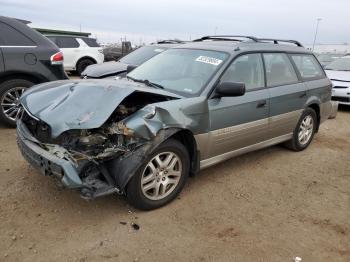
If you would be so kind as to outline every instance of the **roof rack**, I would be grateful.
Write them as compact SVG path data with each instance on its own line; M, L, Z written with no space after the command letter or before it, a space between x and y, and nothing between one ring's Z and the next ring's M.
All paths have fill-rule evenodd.
M234 35L215 35L213 36L205 36L201 38L193 40L193 42L198 42L206 40L213 40L230 41L237 41L241 42L243 40L237 39L233 39L236 38L245 38L251 40L255 42L258 42L258 40L257 38L252 36Z
M263 38L259 38L258 41L261 42L273 42L275 44L279 44L279 42L291 43L296 45L300 47L303 47L303 45L299 42L295 40L289 40L275 39Z
M206 40L233 41L237 41L242 42L242 40L240 39L234 39L237 38L245 38L251 40L255 42L272 42L275 44L279 44L279 42L290 43L294 44L300 47L303 47L303 45L299 42L295 40L284 40L280 39L264 38L258 38L253 36L233 35L216 35L212 36L205 36L201 38L192 41L194 42L198 42Z
M173 40L165 40L157 41L157 44L178 44L183 43L185 42L181 40L177 40L175 39Z

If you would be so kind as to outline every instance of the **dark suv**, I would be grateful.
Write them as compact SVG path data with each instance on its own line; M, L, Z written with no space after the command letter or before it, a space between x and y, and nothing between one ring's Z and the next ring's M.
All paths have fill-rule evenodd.
M18 111L17 105L19 98L26 88L28 88L36 84L55 80L68 79L68 78L62 67L63 55L53 43L43 36L26 25L26 21L22 21L11 18L0 16L0 121L11 126L15 126L15 121Z

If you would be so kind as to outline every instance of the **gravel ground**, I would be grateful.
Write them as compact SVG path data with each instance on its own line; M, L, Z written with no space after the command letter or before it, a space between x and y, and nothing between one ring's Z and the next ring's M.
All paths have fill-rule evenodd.
M110 196L91 201L82 200L77 192L58 187L52 179L41 175L23 160L16 146L14 130L0 127L0 261L292 261L294 256L300 256L305 261L350 261L350 108L342 108L335 120L330 120L325 123L309 148L303 152L295 153L278 146L255 152L230 160L201 172L198 176L191 178L179 198L167 206L151 212L141 212L129 207L123 197Z

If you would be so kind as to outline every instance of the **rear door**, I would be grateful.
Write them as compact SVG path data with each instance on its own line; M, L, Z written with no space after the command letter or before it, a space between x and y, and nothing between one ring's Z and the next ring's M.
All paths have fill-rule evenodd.
M4 63L2 51L2 49L0 46L0 75L3 71L4 73L5 68ZM0 41L0 45L1 47L1 43Z
M269 133L268 136L269 139L287 135L289 135L293 132L301 114L307 98L306 89L306 85L300 81L293 65L289 57L286 53L265 53L263 54L266 73L266 81L270 95Z
M268 91L265 87L263 64L261 54L257 53L251 54L244 54L236 58L233 62L227 69L221 78L219 82L243 82L246 86L246 91L245 95L238 97L228 97L214 98L209 100L210 129L210 136L211 140L210 144L209 157L217 156L243 148L250 145L256 144L265 140L267 135L268 127L269 97Z
M31 39L27 36L9 24L0 21L0 50L1 48L0 57L0 70L12 71L18 71L20 70L25 71L29 71L34 70L34 67L37 61L37 57L35 55L36 43Z

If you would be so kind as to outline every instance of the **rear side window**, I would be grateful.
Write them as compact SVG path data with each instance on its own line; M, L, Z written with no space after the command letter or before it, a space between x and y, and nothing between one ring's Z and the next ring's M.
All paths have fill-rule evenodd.
M59 48L76 48L80 46L78 42L75 38L69 37L56 37L55 40L55 42Z
M80 38L90 47L99 47L101 46L97 43L96 39L90 38Z
M322 69L321 67L313 55L291 55L294 62L301 76L304 80L324 78L324 74Z
M0 22L0 46L34 46L36 45L33 41L23 34L12 27L2 22Z
M276 86L291 84L298 82L298 78L294 69L287 55L283 53L263 53L266 71L267 84L269 87Z
M228 68L222 77L220 82L237 82L244 83L246 87L246 90L254 89L264 87L264 77L263 64L262 59L260 54L246 54L248 55L243 55L234 60L234 61Z

